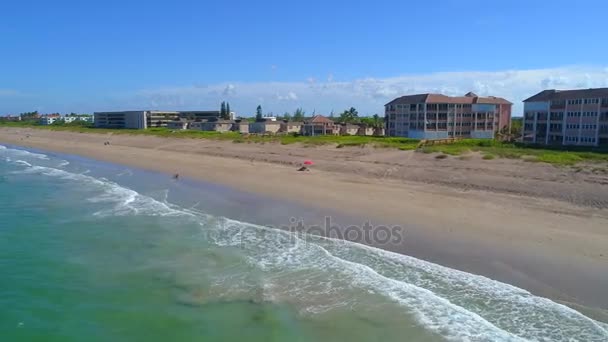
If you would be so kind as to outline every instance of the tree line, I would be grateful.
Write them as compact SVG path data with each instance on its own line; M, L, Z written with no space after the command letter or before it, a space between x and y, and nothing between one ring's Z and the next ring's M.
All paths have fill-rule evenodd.
M379 128L384 126L384 118L375 113L372 117L360 116L356 108L352 107L345 110L336 117L333 112L327 117L337 123L344 124L364 124L370 127ZM292 113L286 112L282 115L278 115L275 117L279 120L294 121L298 122L303 121L307 118L306 113L302 108L298 108ZM252 121L262 121L264 117L262 106L258 105L256 109L256 114ZM316 113L314 111L310 117L314 117ZM271 112L268 116L273 116Z

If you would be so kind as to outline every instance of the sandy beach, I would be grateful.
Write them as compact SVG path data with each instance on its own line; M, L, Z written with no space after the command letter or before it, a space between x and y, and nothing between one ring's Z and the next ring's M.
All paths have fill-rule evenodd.
M385 224L396 224L406 228L405 240L400 244L380 247L464 271L483 275L571 305L603 321L607 321L608 298L604 295L608 284L608 174L593 172L591 167L573 168L505 159L485 160L475 154L438 160L434 156L416 152L354 147L337 149L334 145L313 147L273 144L243 144L221 141L65 132L18 128L0 128L0 143L10 144L84 156L95 159L227 185L236 189L338 212L359 219ZM311 172L297 172L297 167L306 158L315 162Z

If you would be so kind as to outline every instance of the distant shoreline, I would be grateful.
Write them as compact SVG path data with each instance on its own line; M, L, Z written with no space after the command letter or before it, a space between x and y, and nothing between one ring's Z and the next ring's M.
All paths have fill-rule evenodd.
M399 224L407 228L406 240L401 244L383 248L461 270L482 275L527 289L536 294L567 303L603 321L608 321L608 300L605 296L608 279L608 213L603 204L608 194L602 177L596 175L594 184L551 166L505 160L483 161L473 154L470 161L453 158L441 162L427 155L397 150L371 153L364 148L335 148L273 145L257 146L220 141L194 140L122 135L116 136L19 128L0 128L0 142L76 155L170 174L174 173L272 197L278 200L284 199L387 224ZM295 166L305 158L315 161L312 172L297 172ZM560 198L561 189L576 189L574 199ZM517 185L518 174L530 171L537 176L531 180L524 179ZM533 196L535 189L539 191L552 188L558 190L544 197ZM516 191L510 193L499 190L511 183ZM110 147L102 143L111 139ZM560 182L561 176L571 182ZM490 186L482 191L484 182ZM462 188L470 182L468 190Z

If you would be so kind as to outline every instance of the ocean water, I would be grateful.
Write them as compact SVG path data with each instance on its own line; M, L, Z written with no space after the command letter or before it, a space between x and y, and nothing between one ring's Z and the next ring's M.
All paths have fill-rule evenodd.
M286 208L264 209L253 197L228 195L226 189L205 186L114 165L78 158L0 145L0 334L2 341L320 341L608 341L608 326L593 320L576 311L513 286L405 256L349 242L287 232L265 226L263 216L281 215Z

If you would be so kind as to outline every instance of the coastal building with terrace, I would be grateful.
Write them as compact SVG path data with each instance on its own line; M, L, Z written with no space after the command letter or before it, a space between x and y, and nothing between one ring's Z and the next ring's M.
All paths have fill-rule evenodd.
M608 88L596 88L592 89L568 90L545 90L523 101L524 105L523 141L529 143L550 145L608 146Z
M218 120L220 117L220 111L170 111L145 110L141 111L128 111L106 112L94 112L94 126L100 128L116 128L139 129L144 129L152 127L167 127L170 122L178 121L181 119L186 119L194 121L203 121Z
M400 97L385 105L386 131L386 136L397 136L424 139L473 138L482 138L491 139L501 129L510 127L512 103L503 98L491 96L481 97L469 91L466 95L453 97L440 94L419 94Z
M332 120L321 115L315 115L310 119L303 122L301 134L309 136L324 135L340 135L340 126Z

